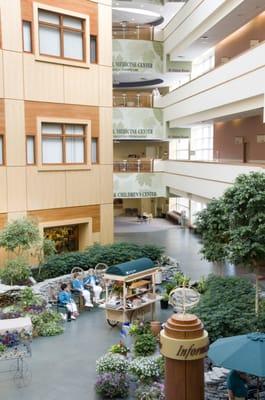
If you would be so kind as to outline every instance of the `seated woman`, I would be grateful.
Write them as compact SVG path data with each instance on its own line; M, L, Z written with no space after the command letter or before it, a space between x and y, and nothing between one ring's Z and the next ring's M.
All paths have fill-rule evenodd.
M93 306L92 302L91 304L90 292L84 288L84 285L80 275L78 273L74 273L74 278L72 281L72 287L75 291L80 292L83 297L85 301L85 307L89 307L92 308Z
M91 287L93 291L94 299L93 299L95 303L101 302L100 301L100 296L102 292L103 289L102 288L99 284L99 282L96 275L94 274L94 270L90 268L89 273L84 279L83 282L85 287Z
M69 285L68 285L64 283L61 286L61 290L59 293L58 298L58 302L66 307L67 311L67 317L68 321L75 320L78 315L77 307L71 295Z

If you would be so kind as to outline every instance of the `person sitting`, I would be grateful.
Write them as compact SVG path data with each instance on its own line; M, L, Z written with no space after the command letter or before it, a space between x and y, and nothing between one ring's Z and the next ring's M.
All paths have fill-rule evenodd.
M67 319L68 321L75 320L78 315L77 307L71 295L69 285L68 285L64 283L61 286L61 291L59 292L58 299L59 304L61 304L65 306L67 310Z
M102 288L100 285L96 275L95 276L94 271L95 270L91 269L89 270L89 274L83 279L84 287L92 288L94 297L93 299L95 303L99 303L100 301L100 296L102 292L103 289Z
M248 392L247 385L247 378L246 374L239 371L233 370L228 374L227 380L227 384L228 394L229 400L243 400L247 399Z
M72 287L74 291L80 292L80 293L84 299L85 303L85 307L89 307L92 308L93 306L93 304L91 302L91 298L89 290L85 290L84 285L80 275L78 273L74 273L74 278L72 281Z

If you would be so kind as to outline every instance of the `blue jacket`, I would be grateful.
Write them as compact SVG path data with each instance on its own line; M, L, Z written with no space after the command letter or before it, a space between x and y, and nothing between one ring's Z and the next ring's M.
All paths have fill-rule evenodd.
M84 289L83 283L78 279L74 279L72 282L72 287L75 291L76 290L80 291Z
M90 285L88 284L95 285L97 281L97 277L94 275L88 275L83 281L84 285Z
M70 293L67 291L61 291L60 293L59 291L58 299L59 303L64 304L68 304L72 302L72 298Z

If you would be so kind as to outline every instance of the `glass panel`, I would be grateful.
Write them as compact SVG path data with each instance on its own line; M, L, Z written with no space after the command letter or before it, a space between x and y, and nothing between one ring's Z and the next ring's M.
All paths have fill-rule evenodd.
M0 165L3 165L3 136L0 136Z
M83 37L82 33L66 31L64 31L64 57L73 59L82 60L83 60Z
M39 21L46 22L48 23L55 24L59 25L60 21L59 15L54 13L42 10L39 10Z
M65 133L71 135L84 135L84 126L82 125L66 125L65 128Z
M67 138L66 141L66 163L84 163L84 140L80 138Z
M96 63L97 59L97 40L96 36L90 36L90 62L92 63Z
M97 149L98 143L98 139L94 138L92 138L91 149L91 159L92 163L97 163L98 161L97 155L98 153Z
M55 28L40 26L39 31L39 38L40 54L43 54L55 56L60 56L60 34L59 29Z
M82 20L81 20L77 18L72 17L64 16L63 20L63 24L64 26L76 29L82 30Z
M42 133L45 134L62 134L62 126L61 124L49 123L42 123Z
M26 21L23 21L23 50L26 52L30 52L32 51L31 34L31 23Z
M27 164L34 164L35 162L35 139L36 138L28 136L30 137L27 137Z
M48 138L42 137L42 159L43 163L48 164L57 164L62 163L62 142L61 138Z

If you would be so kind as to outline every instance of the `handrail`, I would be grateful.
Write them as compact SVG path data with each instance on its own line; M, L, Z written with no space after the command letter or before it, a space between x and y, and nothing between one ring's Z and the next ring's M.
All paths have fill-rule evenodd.
M125 93L123 94L115 95L114 93L113 98L113 107L133 107L152 108L153 106L153 96L150 92L150 94L140 94L132 95Z
M113 166L114 172L123 172L123 173L127 172L131 173L132 172L145 172L143 173L153 172L153 159L146 160L136 159L134 160L125 160L115 161L113 162Z

